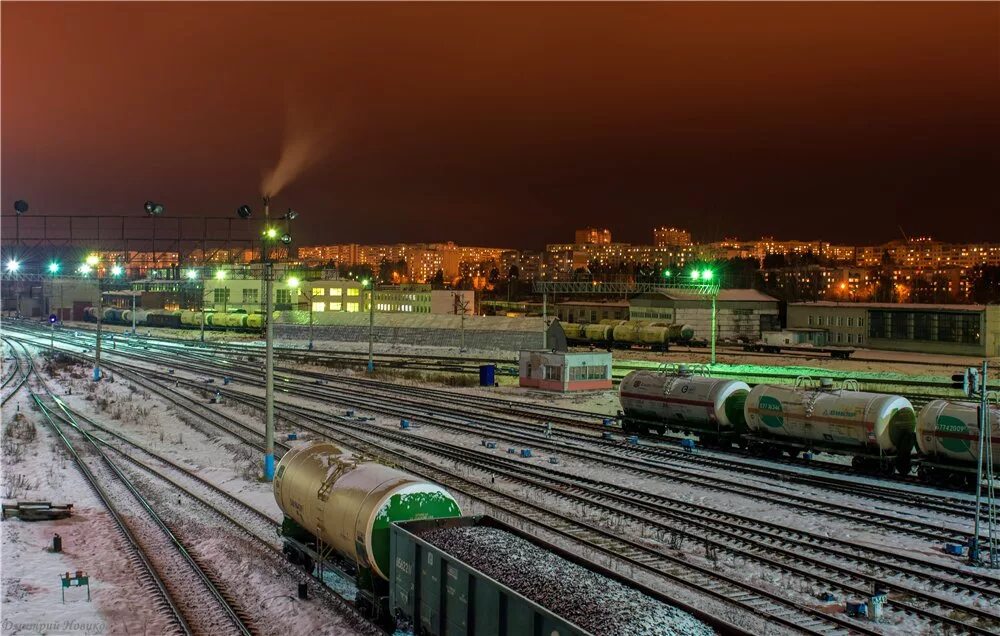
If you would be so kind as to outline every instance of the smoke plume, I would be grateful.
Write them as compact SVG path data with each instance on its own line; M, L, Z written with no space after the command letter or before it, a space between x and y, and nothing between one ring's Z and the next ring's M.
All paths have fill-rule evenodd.
M263 172L261 184L261 195L268 197L273 197L330 153L333 143L333 123L307 114L298 100L289 100L286 110L284 137L278 163L271 169Z

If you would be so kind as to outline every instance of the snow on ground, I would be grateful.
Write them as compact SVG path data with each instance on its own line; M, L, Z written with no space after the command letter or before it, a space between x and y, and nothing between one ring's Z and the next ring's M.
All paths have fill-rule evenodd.
M20 456L5 452L3 458L4 501L39 500L74 504L73 516L63 520L34 523L8 518L0 524L2 531L2 634L56 634L161 633L167 626L144 591L136 585L137 573L125 555L126 543L120 536L113 519L93 492L55 436L44 424L40 414L31 410L26 394L22 393L5 407L3 412L4 434L8 436L13 427L21 431L33 429L35 437L29 441L24 433L19 433ZM66 603L62 604L60 575L85 571L91 578L91 602L87 603L85 587L66 589ZM57 532L63 539L63 553L51 553L52 538Z
M32 486L14 495L22 499L51 499L62 503L71 492L78 510L71 520L31 524L15 520L3 521L3 579L5 591L3 633L73 633L74 625L64 630L62 622L75 617L80 625L92 625L91 633L161 633L166 628L160 615L143 607L150 602L134 586L135 574L122 556L123 540L118 547L110 515L84 485L83 479L68 456L56 450L56 438L39 424L31 462L15 463L4 457L5 479L20 465L31 466L26 476ZM62 368L48 384L73 408L147 448L169 458L272 517L282 519L267 483L259 481L260 456L175 410L137 386L122 380L95 384L87 377L88 369L73 365ZM211 561L224 559L228 569L220 578L243 581L235 593L257 616L258 624L269 632L341 634L359 633L335 607L314 596L303 602L294 597L295 583L284 570L258 552L261 548L222 524L208 511L164 495L171 487L157 485L160 513L188 536L204 534L207 540L197 543L197 552ZM94 604L60 605L58 573L80 568L91 573ZM48 556L42 548L51 543L51 533L57 531L63 536L65 554ZM141 483L151 479L132 468L125 468ZM86 598L76 589L67 591L67 598ZM4 407L5 425L10 411ZM39 413L30 414L41 422Z

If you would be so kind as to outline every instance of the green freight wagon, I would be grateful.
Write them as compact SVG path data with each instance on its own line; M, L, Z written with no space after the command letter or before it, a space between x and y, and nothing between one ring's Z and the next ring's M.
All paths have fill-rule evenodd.
M585 636L603 631L599 625L608 626L607 615L617 615L616 628L622 628L639 613L637 624L645 627L629 634L748 634L740 629L488 516L468 516L437 519L426 519L394 523L391 528L389 611L403 625L412 627L413 633L431 636ZM559 580L592 579L594 596L575 588L573 595L556 585L545 585L549 558L575 571L576 575ZM488 532L481 545L466 545L461 549L445 549L441 534L471 532ZM599 597L602 589L611 588L627 591L637 604L612 604ZM548 590L544 605L528 597L542 589ZM489 564L476 557L488 550L496 553ZM492 540L499 534L513 540L506 543ZM533 575L525 565L537 562L539 566ZM498 562L508 573L493 572ZM542 571L542 579L534 578ZM525 595L513 588L525 590Z

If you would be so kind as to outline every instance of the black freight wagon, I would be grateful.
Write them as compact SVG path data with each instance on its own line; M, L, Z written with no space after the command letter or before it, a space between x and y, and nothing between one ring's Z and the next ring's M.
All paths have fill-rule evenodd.
M587 636L592 632L553 612L422 538L437 530L473 527L499 529L569 562L645 595L658 602L686 612L721 634L748 635L746 631L640 584L488 516L464 516L455 518L420 520L395 523L391 526L389 610L401 624L409 624L416 635L439 636Z

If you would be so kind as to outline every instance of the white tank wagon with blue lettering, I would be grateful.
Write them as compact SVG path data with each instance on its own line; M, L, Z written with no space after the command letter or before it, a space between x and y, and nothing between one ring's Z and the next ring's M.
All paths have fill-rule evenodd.
M918 446L922 457L918 472L922 479L934 483L953 485L974 485L980 449L979 440L978 403L938 399L930 402L921 410L916 427ZM994 469L1000 469L1000 408L992 404L989 409L992 435L991 444Z
M905 397L835 388L830 380L824 378L818 386L809 388L762 384L754 387L745 401L745 416L750 432L746 437L752 448L772 453L784 450L793 456L802 451L852 455L854 468L889 473L894 469L904 475L910 473L917 415L911 403Z
M692 374L687 366L682 365L677 367L667 366L657 371L633 371L623 379L620 386L621 420L624 432L664 434L668 430L699 435L702 443L710 446L718 444L730 445L747 431L743 406L750 389L745 382Z

